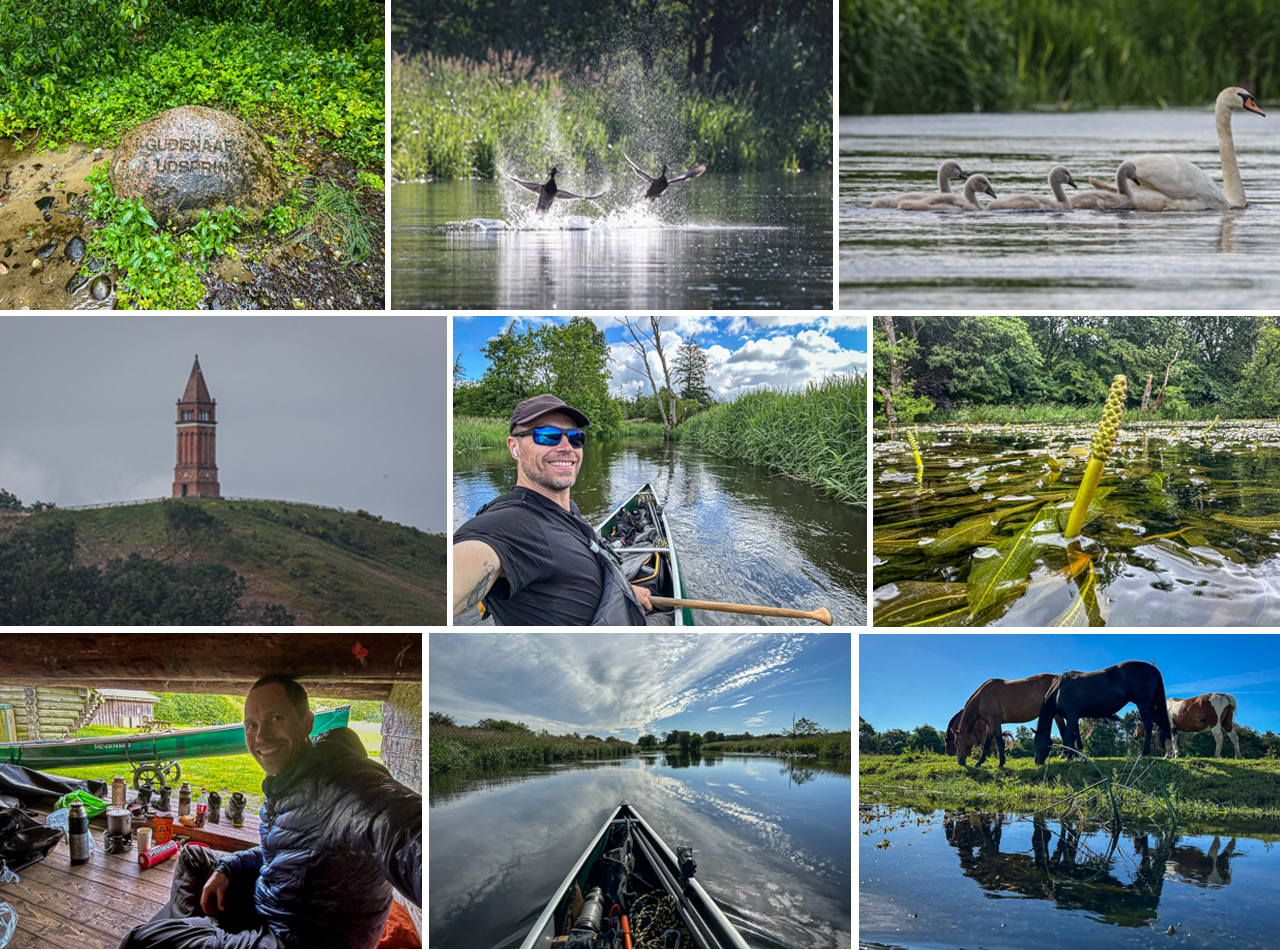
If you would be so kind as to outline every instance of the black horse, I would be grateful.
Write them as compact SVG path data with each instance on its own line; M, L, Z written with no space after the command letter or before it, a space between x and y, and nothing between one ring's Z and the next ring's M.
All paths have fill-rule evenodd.
M1048 758L1051 742L1051 729L1054 716L1062 716L1067 726L1062 731L1063 746L1082 752L1079 725L1080 718L1114 718L1116 713L1130 701L1137 705L1146 733L1143 755L1149 754L1153 723L1158 726L1162 743L1167 749L1172 739L1162 675L1154 665L1140 661L1128 661L1094 672L1064 672L1053 680L1042 704L1035 733L1035 763L1040 765Z

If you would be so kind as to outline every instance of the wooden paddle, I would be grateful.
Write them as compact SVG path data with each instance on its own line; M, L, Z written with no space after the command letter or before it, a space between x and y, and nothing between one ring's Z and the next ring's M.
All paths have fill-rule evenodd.
M827 608L819 608L813 611L808 611L786 608L737 604L655 596L651 596L650 600L653 605L757 615L812 619L831 627L834 618Z

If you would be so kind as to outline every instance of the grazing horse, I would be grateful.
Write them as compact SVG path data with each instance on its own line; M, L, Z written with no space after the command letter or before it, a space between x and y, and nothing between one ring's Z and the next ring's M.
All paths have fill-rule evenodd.
M1187 699L1167 698L1167 708L1172 728L1172 757L1176 758L1178 754L1177 741L1178 732L1195 733L1210 729L1215 741L1214 758L1221 758L1224 732L1229 736L1235 749L1236 759L1242 758L1235 726L1236 700L1231 694L1209 693ZM1139 738L1146 733L1140 722L1134 735Z
M949 756L957 755L957 736L958 726L963 713L963 708L950 719L947 727L944 740L944 753ZM991 751L992 736L988 735L983 745L980 757L977 764L982 764ZM1012 749L1015 742L1014 738L1009 732L1004 732L1006 750Z
M1037 722L1035 737L1035 763L1041 765L1049 756L1052 720L1060 716L1066 720L1065 728L1059 724L1064 746L1082 752L1079 725L1080 718L1110 718L1131 701L1137 706L1147 735L1142 754L1149 755L1152 723L1158 725L1162 743L1172 742L1162 675L1154 665L1140 661L1128 661L1094 672L1065 672L1056 677L1045 694Z
M989 740L1000 738L1003 725L1031 721L1039 715L1046 692L1056 678L1055 674L1047 673L1018 680L991 679L983 683L972 695L961 712L955 728L955 752L958 764L964 765L968 754L975 747L984 747ZM997 742L1001 767L1006 764L1004 742ZM985 761L986 753L984 748L977 765Z

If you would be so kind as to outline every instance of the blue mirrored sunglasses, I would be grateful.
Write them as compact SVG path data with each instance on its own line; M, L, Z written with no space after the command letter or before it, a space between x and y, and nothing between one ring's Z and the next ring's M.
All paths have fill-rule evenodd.
M570 446L574 448L581 448L585 445L586 433L580 429L573 429L567 430L552 426L540 426L525 431L512 433L516 437L532 435L534 442L539 445L546 447L553 447L559 445L562 435L567 436Z

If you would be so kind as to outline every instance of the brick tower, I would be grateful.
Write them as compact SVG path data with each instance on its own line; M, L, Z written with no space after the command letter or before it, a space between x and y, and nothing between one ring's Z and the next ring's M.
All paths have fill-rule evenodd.
M177 458L173 488L173 497L221 497L216 462L216 438L215 401L210 396L203 377L197 355L184 392L177 404Z

